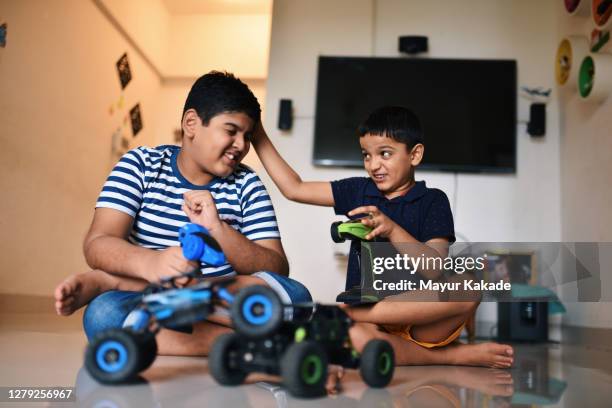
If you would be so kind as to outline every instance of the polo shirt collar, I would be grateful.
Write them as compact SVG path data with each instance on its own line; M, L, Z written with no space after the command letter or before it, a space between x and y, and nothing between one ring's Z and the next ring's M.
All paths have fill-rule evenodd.
M368 185L367 183L365 194L372 197L379 197L389 201L412 202L413 202L424 196L426 193L427 189L425 181L417 181L415 184L405 195L397 197L391 200L388 200L377 188L375 183L370 179Z

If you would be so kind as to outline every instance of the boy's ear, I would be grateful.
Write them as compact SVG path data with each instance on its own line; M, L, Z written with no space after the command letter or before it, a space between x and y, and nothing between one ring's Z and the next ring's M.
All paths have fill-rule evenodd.
M185 137L191 139L195 136L196 130L200 123L200 119L197 113L194 109L189 109L184 113L181 126Z
M424 145L419 143L413 147L410 153L410 155L411 165L414 167L419 165L422 160L424 153Z

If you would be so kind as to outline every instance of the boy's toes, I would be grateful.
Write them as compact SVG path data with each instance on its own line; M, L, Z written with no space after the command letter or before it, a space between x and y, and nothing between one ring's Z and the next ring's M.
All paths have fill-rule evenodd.
M63 302L58 300L56 300L54 305L56 310L57 314L61 314L60 312L63 307Z
M68 297L75 295L79 290L81 286L80 282L72 277L70 277L61 283L57 286L54 292L54 296L56 300L60 301Z
M494 361L494 366L496 367L507 368L512 366L513 360L511 357L497 356Z
M54 297L56 301L61 301L66 295L67 297L68 288L66 288L65 283L66 282L63 282L55 288L54 293Z
M329 365L328 376L326 384L326 389L329 394L337 394L341 389L341 381L344 374L344 370L342 366Z
M57 314L64 316L70 315L73 311L75 302L75 298L71 296L70 296L60 300L56 301L55 304L55 309Z
M73 275L67 278L55 288L54 293L56 312L61 315L66 316L71 314L88 303L92 299L103 291L112 289L111 285L101 286L108 283L103 280L107 278L93 271Z
M326 384L326 390L328 394L336 394L340 391L340 387L338 378L333 374L329 374L328 377Z
M513 354L513 348L510 346L505 344L491 343L490 344L490 348L491 347L493 352L496 354L508 356L512 356Z
M58 314L61 316L70 316L74 311L72 308L68 307L64 307L60 309L59 308Z

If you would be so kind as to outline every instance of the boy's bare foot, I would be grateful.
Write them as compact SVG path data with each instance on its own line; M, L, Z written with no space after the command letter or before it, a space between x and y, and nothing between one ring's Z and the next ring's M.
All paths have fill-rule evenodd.
M54 292L55 304L55 310L58 315L66 316L70 315L80 308L88 303L96 296L105 291L114 289L116 285L114 278L110 275L100 270L93 270L89 272L75 274L70 276L56 287Z
M513 349L511 346L492 342L487 343L471 344L460 344L448 346L448 352L452 354L451 361L453 364L496 368L510 368L513 363Z
M337 365L331 365L331 363L328 367L328 378L326 384L326 389L329 394L337 394L341 389L341 382L344 375L344 367Z

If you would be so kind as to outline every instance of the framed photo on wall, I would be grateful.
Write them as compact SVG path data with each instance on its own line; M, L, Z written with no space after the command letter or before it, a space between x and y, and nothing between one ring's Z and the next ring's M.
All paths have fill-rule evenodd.
M486 263L484 275L486 281L495 283L500 281L519 284L535 285L537 282L537 258L535 252L486 251Z

